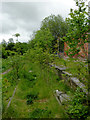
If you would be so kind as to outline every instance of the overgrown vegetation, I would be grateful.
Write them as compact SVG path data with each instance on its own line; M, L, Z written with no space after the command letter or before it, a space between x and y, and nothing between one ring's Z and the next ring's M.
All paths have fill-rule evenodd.
M28 44L26 43L22 43L18 41L15 43L14 44L13 38L10 38L8 42L8 44L4 39L1 44L2 46L2 58L6 59L7 58L9 57L7 56L13 56L17 54L22 55L28 50Z
M77 8L78 6L77 10L70 9L70 18L68 18L66 19L67 23L69 26L68 32L64 38L67 43L69 47L67 51L65 52L70 56L74 56L74 55L79 53L82 48L83 51L83 55L84 53L86 57L87 53L86 55L87 52L84 47L84 44L88 42L87 35L89 29L88 22L89 22L88 19L88 13L86 12L86 8L87 8L85 4L84 0L77 0L76 3Z
M75 76L79 78L81 82L82 82L87 86L88 77L87 72L88 74L88 68L85 66L88 64L80 61L76 61L77 59L70 58L66 60L62 59L64 58L59 58L56 54L63 51L63 42L64 44L63 38L67 41L70 48L69 55L72 56L76 53L79 52L79 47L77 51L77 48L79 37L82 42L81 48L83 45L83 43L87 42L86 39L87 26L86 15L85 17L86 11L85 13L86 8L84 6L84 2L79 1L75 3L78 7L78 10L73 11L71 8L71 19L68 19L68 23L62 19L63 18L59 15L55 16L56 15L51 15L45 18L42 22L40 30L36 31L33 36L31 41L27 43L21 43L18 41L19 33L14 35L17 37L17 42L15 43L14 44L13 39L9 39L9 42L7 43L3 39L2 46L2 71L4 72L9 69L11 70L5 74L2 75L2 82L3 104L3 118L63 118L86 119L88 115L89 117L88 106L88 102L87 97L84 93L77 89L76 92L67 85L64 81L59 78L60 76L57 75L54 67L50 67L50 64L54 64L67 67L67 70ZM65 104L59 106L58 103L55 98L54 93L55 89L56 90L62 91L67 94L71 97L70 101ZM8 103L13 94L14 89L16 88L16 92L13 98L9 107L7 108ZM84 30L81 34L82 27L84 27Z
M89 107L87 103L87 99L86 95L82 92L81 92L79 88L77 88L76 92L75 92L73 97L72 100L71 102L70 100L69 106L67 110L67 114L68 113L70 118L73 119L71 118L78 119L86 119L88 115L88 109Z

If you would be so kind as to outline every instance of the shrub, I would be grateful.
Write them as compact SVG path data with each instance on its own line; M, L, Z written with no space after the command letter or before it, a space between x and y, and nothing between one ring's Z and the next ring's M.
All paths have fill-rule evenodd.
M81 93L79 88L78 88L75 93L73 98L71 102L70 100L69 103L70 103L68 107L67 112L70 118L80 119L84 119L87 118L88 114L88 106L86 104L86 99L87 99L85 94L82 92Z

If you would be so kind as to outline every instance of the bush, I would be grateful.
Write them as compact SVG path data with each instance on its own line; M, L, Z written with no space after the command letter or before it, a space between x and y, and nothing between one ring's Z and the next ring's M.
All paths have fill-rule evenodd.
M83 119L87 118L88 114L88 106L86 104L86 99L87 99L85 94L82 92L81 93L79 88L78 88L75 93L73 98L72 101L68 102L70 103L68 107L67 112L70 118L72 118L79 119L77 118L82 119Z

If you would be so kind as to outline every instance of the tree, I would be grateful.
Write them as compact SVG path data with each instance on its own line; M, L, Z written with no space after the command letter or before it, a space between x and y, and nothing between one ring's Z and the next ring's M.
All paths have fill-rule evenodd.
M69 47L68 51L66 51L68 55L73 56L74 56L74 55L79 53L81 49L82 48L84 52L86 52L84 48L84 43L85 43L89 42L87 40L88 24L88 17L87 19L88 12L87 14L86 9L87 7L85 6L85 2L82 0L76 0L76 6L79 8L76 10L70 9L70 17L66 19L67 23L69 26L68 33L67 33L65 38L64 36L65 41L65 43L66 41Z
M43 50L44 51L49 48L51 52L52 50L53 45L52 47L52 40L53 42L54 38L51 33L49 29L42 29L37 31L36 32L34 39L30 42L31 48L32 46L35 50L38 46L38 48L42 48Z
M14 43L14 42L13 38L9 38L8 44L9 43Z
M61 50L62 48L63 50L63 46L64 42L60 39L64 36L65 36L66 32L67 34L67 29L68 27L66 23L60 15L54 16L56 15L51 15L47 17L42 21L41 26L41 30L46 29L48 28L53 36L54 38L53 42L52 40L53 46L57 43L57 38L58 40L59 45L60 43L60 47L59 48L62 46ZM60 49L59 50L60 52Z
M3 48L4 46L6 49L7 43L4 38L1 43Z
M14 47L14 51L18 53L19 54L23 55L23 53L25 53L28 49L28 44L26 43L17 42Z
M13 51L14 49L15 44L13 38L9 38L8 45L7 43L6 50L9 50Z
M51 15L47 17L42 21L41 25L41 29L47 29L48 28L52 34L56 39L59 37L60 37L64 36L67 30L67 26L66 23L60 15L54 16L56 15Z
M17 42L18 42L18 38L20 35L21 34L17 33L12 36L15 36L17 38Z

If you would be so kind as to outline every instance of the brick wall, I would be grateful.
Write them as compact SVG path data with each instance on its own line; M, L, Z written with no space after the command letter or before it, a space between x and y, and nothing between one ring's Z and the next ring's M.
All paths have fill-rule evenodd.
M78 55L78 54L82 57L84 58L88 56L88 43L85 43L84 46L84 51L81 47L81 51L77 54L76 54L72 57L76 58ZM68 44L65 42L64 43L64 56L68 57L67 56L67 55L65 51L67 51L69 48Z

